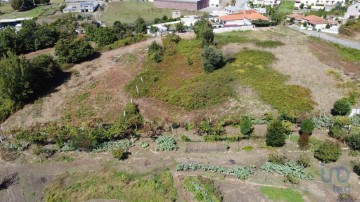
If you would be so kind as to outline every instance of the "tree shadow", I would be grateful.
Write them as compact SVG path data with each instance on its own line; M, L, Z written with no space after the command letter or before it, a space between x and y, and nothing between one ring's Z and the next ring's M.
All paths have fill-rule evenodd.
M8 175L3 178L1 182L0 180L0 190L4 190L8 188L12 185L16 183L18 180L18 173L15 173Z

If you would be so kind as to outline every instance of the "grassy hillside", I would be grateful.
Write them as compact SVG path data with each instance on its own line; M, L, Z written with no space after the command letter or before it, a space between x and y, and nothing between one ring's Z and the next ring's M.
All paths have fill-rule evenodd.
M81 201L93 199L117 199L123 201L152 201L156 202L163 201L175 201L177 194L173 178L169 170L165 170L158 173L147 175L127 174L122 172L110 171L89 172L75 173L70 174L66 173L58 177L46 190L45 201Z
M288 85L285 84L287 77L272 69L270 65L275 61L275 56L270 52L255 50L244 50L235 55L234 62L228 63L225 67L207 75L203 70L200 54L202 50L199 42L195 40L183 40L178 43L175 55L166 55L159 64L149 59L146 64L146 69L126 86L126 90L134 97L153 97L174 105L183 107L188 110L202 109L222 103L230 97L242 97L234 91L236 85L248 86L254 89L259 95L262 100L271 105L279 111L290 113L302 113L312 111L314 103L311 98L311 92L307 89L300 86Z
M353 19L354 20L349 20L346 24L342 25L341 26L339 30L341 34L348 36L353 36L357 34L360 34L360 21L358 18L357 20Z

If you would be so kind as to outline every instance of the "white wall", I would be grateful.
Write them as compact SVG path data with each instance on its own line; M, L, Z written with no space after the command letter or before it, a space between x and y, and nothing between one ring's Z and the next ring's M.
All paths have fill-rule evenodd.
M349 18L351 16L357 17L356 18L360 16L360 3L356 3L348 7L347 12L345 14L345 18Z
M249 25L251 26L247 26L231 27L226 27L214 29L213 30L214 33L221 33L225 32L240 31L249 30L253 30L255 29L253 25Z
M209 3L209 7L219 7L220 5L220 0L210 0Z

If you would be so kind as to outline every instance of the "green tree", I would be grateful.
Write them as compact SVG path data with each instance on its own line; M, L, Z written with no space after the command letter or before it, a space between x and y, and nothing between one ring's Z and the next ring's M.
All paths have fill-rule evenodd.
M274 120L269 124L266 135L266 145L269 146L276 147L280 147L284 145L285 144L286 136L286 130L283 125L281 120Z
M25 11L30 9L34 6L33 1L34 0L11 0L11 6L14 10L21 11Z
M99 46L103 46L114 43L118 38L116 32L112 28L104 27L99 27L96 32L96 36L95 40L98 45Z
M16 46L16 34L14 29L10 27L9 27L1 31L0 32L0 58L5 54L9 51L15 52Z
M146 24L143 18L138 18L135 22L135 32L139 34L144 34L148 31L147 30Z
M76 63L84 61L87 58L93 55L94 54L94 50L90 45L89 43L83 40L81 40L73 38L64 38L66 39L61 39L56 43L55 48L55 55L58 56L58 59L60 63Z
M47 91L53 86L54 82L59 75L60 75L61 71L59 64L52 57L48 55L41 55L34 58L30 61L32 68L32 73L33 75L31 85L34 92L39 94Z
M22 22L22 29L19 29L21 30L17 32L16 42L17 48L17 53L23 53L30 52L36 50L35 47L36 32L35 31L37 30L38 26L34 20L27 20Z
M9 98L16 103L21 103L25 100L27 100L32 92L31 85L31 80L32 76L31 71L31 66L28 60L23 57L19 57L15 55L15 54L11 52L7 52L7 54L1 59L0 64L0 88L1 96L5 98Z
M214 39L214 35L211 24L208 21L205 17L201 17L201 19L197 21L194 25L194 28L193 28L197 38L202 40L202 45L205 46L206 46L213 43Z
M217 50L213 47L205 47L202 53L202 61L205 72L210 73L216 70L217 69L222 68L225 64L224 58L221 52Z
M116 34L118 39L121 39L125 37L126 31L126 26L119 21L115 21L113 25L113 28Z
M251 136L250 135L253 131L254 130L253 125L251 118L247 116L243 116L241 119L240 124L240 129L241 133L247 137Z
M329 141L325 141L327 142L323 142L314 152L314 157L325 163L334 162L336 162L341 155L341 149L339 144Z
M342 98L338 100L334 103L334 105L332 110L332 114L334 115L338 115L343 116L347 114L351 111L351 104L347 98Z
M356 150L360 150L360 133L356 133L358 134L353 134L347 137L346 140L347 145L352 149Z
M184 32L186 30L186 26L181 22L179 23L177 23L175 27L176 31L179 32Z
M312 119L306 119L302 121L300 126L300 130L301 132L306 134L311 135L313 130L315 129L315 124Z
M58 40L59 38L59 34L56 30L55 27L45 24L40 26L39 26L35 32L35 38L34 45L36 50L38 50L46 48L53 47Z

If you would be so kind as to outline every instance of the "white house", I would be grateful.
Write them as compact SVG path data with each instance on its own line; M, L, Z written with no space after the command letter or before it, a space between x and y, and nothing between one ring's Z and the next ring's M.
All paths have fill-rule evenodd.
M345 1L347 0L296 0L295 3L295 7L300 8L300 7L303 3L304 7L309 7L310 5L312 9L323 9L327 6L334 6L338 4L342 5L340 6L345 6Z
M99 6L99 2L92 0L66 0L65 3L66 3L66 7L63 9L63 13L84 12L95 12L96 10Z
M220 0L209 0L209 7L219 7L220 5Z
M348 7L347 12L346 12L344 17L347 19L350 18L358 18L360 15L360 3L358 2L355 3Z
M264 5L273 7L275 5L279 5L281 2L281 0L254 0L253 3L255 5L261 6Z

